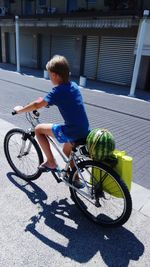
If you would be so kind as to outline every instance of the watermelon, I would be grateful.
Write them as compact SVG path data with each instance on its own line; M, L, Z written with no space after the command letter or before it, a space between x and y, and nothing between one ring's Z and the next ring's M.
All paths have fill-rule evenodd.
M106 129L96 128L97 129L93 129L88 135L86 141L86 147L89 154L91 158L98 161L103 160L110 157L115 148L115 141L113 136L111 132Z

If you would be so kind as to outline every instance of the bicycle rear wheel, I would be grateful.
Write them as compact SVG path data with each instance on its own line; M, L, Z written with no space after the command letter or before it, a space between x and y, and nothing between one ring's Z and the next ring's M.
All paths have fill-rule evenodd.
M127 187L124 182L120 179L119 175L110 168L104 164L93 161L88 160L78 164L78 168L79 168L84 179L85 185L84 189L76 190L70 187L71 196L73 200L78 207L89 219L102 226L107 227L117 227L123 225L129 218L131 214L132 208L132 202L130 194ZM75 167L72 171L70 178L70 183L73 184L77 176L81 176Z
M41 171L37 168L43 161L43 156L39 146L33 136L30 135L25 133L25 131L21 129L16 128L11 130L6 134L4 141L4 151L8 162L17 175L18 176L23 179L27 181L36 179L41 175Z

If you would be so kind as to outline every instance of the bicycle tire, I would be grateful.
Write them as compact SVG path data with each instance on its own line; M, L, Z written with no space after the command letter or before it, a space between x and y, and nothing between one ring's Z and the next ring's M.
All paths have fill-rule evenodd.
M81 172L88 187L91 194L93 194L93 199L91 199L82 195L82 193L87 191L86 185L83 189L80 189L80 192L70 187L71 198L77 206L84 214L87 218L100 225L104 227L117 227L122 225L127 222L131 214L132 210L132 201L130 193L126 185L116 172L113 169L102 163L97 162L95 161L87 160L77 164L77 165ZM70 183L73 185L75 178L77 174L77 169L74 167L70 175ZM93 176L92 172L93 168L98 169L100 176L99 181Z
M41 172L38 168L38 167L43 161L43 156L40 148L38 144L32 135L24 133L26 132L22 129L16 128L14 128L7 133L4 139L4 149L5 155L9 164L16 174L18 176L24 180L28 181L37 179L41 174ZM26 134L26 136L25 145L29 147L29 143L31 144L31 148L28 154L26 151L23 156L19 157L19 154L21 149L21 145L23 137Z

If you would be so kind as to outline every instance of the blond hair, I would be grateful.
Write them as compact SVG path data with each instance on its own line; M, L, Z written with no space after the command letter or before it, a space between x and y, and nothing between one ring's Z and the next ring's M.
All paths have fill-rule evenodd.
M67 81L68 83L69 77L69 64L66 58L62 56L58 55L54 55L56 56L53 56L51 60L47 62L46 67L47 70L51 72L53 72L59 75L62 80L62 82L66 83Z

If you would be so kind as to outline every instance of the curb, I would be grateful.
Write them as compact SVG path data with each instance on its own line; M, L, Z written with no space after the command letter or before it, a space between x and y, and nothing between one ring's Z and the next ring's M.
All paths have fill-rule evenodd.
M150 190L147 189L135 183L132 183L131 195L133 203L133 209L143 214L144 215L145 215L150 218Z

